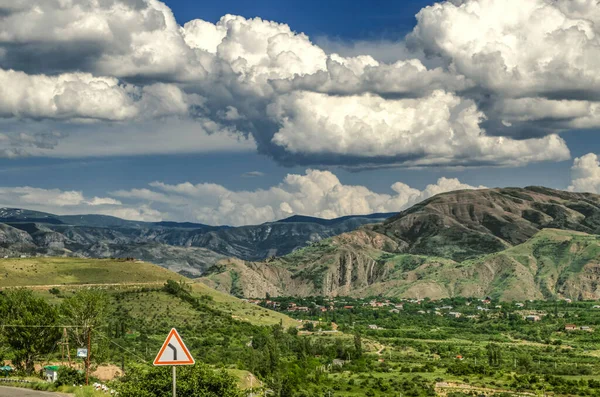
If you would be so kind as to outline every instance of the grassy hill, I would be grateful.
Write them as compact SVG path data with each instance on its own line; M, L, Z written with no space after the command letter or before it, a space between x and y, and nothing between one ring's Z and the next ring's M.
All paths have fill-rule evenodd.
M139 261L134 261L103 259L57 258L35 257L37 258L0 259L0 288L5 287L61 285L96 284L131 284L164 283L167 279L180 280L186 280L182 276L155 265Z
M377 295L418 298L440 298L458 296L492 296L503 300L544 299L559 297L590 299L600 299L600 236L573 231L554 229L543 229L522 244L494 253L459 262L441 257L390 252L382 249L392 242L372 231L357 231L318 243L283 258L266 263L235 261L222 262L219 271L202 279L203 283L228 293L235 283L243 295L252 296L253 291L265 290L274 295L296 295L300 296L321 295L335 296L346 295L360 297Z
M52 301L57 301L57 298L48 292L48 288L55 287L64 294L84 286L95 285L102 286L113 295L119 291L129 290L132 294L126 295L125 302L141 288L160 289L168 279L190 283L193 294L207 299L211 307L232 318L258 325L270 325L282 323L287 327L297 325L296 321L280 313L274 312L215 290L156 265L139 261L129 261L118 259L45 258L41 258L0 259L0 288L13 287L26 287L34 289ZM148 301L138 300L129 305L129 310L133 313L138 313L141 317L150 312L161 309L167 314L169 306L174 309L169 312L178 321L195 315L179 301L173 302L174 298L160 291L146 292L153 294ZM176 317L180 311L181 318Z

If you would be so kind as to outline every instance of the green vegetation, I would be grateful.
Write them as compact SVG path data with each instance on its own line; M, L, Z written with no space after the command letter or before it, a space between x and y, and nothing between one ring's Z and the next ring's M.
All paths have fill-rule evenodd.
M178 371L177 395L183 397L240 397L244 395L240 389L236 387L236 380L224 370L218 372L201 363L193 366L180 367ZM124 380L118 384L118 394L123 397L162 397L170 394L172 387L171 367L148 368L133 366Z
M576 395L600 395L600 310L596 301L557 299L556 290L578 299L570 291L585 288L581 275L593 268L598 255L598 238L580 233L546 229L524 243L496 254L457 263L447 259L416 255L387 253L370 248L358 256L350 249L356 242L345 243L343 254L330 248L336 239L306 248L316 255L321 248L350 266L350 260L363 261L371 273L368 278L386 287L377 291L376 283L360 290L365 297L261 297L260 304L249 303L182 277L165 277L164 281L139 282L137 276L123 278L128 266L149 266L142 274L162 275L150 265L133 262L116 262L121 268L104 275L100 284L84 277L81 284L38 284L40 288L6 288L0 295L0 324L13 326L0 327L0 359L10 360L19 376L34 376L33 364L59 364L67 359L60 350L66 341L62 328L67 327L70 356L83 369L83 360L75 358L75 348L84 346L90 329L92 371L108 364L120 366L125 375L108 384L123 396L162 396L170 391L170 369L149 366L172 326L177 328L198 365L179 370L179 395L243 396L251 384L255 395L269 394L286 397L315 396L353 397L364 396L509 395L552 393L557 396ZM386 294L411 296L415 291L433 290L433 285L442 286L447 294L479 296L432 299L382 297ZM53 390L83 381L80 371L61 369L64 383L51 385L37 381L31 387ZM72 269L102 267L107 261L89 261L76 265L65 259L57 259L66 269L62 274L79 272ZM38 270L22 273L35 279L59 262L42 258ZM513 300L515 291L550 300ZM42 336L27 326L40 324L48 327ZM78 393L92 396L94 391L82 388ZM238 284L245 282L241 271L236 274ZM283 259L273 260L280 267Z
M46 286L50 288L61 285L100 284L144 284L148 283L163 284L168 278L180 280L186 279L161 267L143 262L120 259L94 259L72 258L51 258L42 257L38 258L8 259L0 259L0 288L7 287L34 286Z
M323 325L335 322L339 330L354 334L354 355L352 361L332 369L328 376L336 396L381 395L424 395L436 392L455 395L486 394L552 393L556 395L600 395L600 349L600 311L598 302L539 301L503 302L495 300L458 298L438 300L362 299L343 297L332 299L320 297L278 297L263 301L263 305L277 308L305 321L314 321L314 336L326 334L317 330ZM361 346L367 345L367 350L359 360ZM309 311L299 311L296 307L307 307ZM344 334L334 334L338 338L344 338Z

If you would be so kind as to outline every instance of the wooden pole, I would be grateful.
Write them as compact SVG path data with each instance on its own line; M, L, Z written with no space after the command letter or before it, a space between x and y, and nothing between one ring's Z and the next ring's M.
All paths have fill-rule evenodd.
M72 366L71 361L69 346L69 341L68 337L67 328L65 327L63 331L65 339L66 339L66 344L67 358L69 363L69 367L71 367Z
M86 371L86 385L89 385L89 374L90 366L91 346L91 335L92 327L88 328L87 339L87 350Z

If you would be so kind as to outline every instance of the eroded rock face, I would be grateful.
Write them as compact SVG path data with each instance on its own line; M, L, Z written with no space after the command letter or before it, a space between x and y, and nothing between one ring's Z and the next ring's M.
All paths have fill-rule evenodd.
M380 224L370 225L315 244L291 254L266 263L252 263L252 269L260 269L267 282L284 295L350 295L357 296L384 295L422 298L426 297L437 298L453 296L495 296L505 299L540 299L553 297L586 298L600 298L600 240L600 195L563 192L544 188L532 187L523 189L512 188L454 192L438 195ZM279 269L276 277L271 276L271 267Z

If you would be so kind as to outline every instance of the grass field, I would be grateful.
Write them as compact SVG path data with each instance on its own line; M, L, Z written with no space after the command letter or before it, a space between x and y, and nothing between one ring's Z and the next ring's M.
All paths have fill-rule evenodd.
M137 261L102 259L65 258L32 258L14 259L0 259L0 288L7 287L67 285L96 284L133 284L162 283L169 279L180 281L186 278L153 264Z
M125 290L134 290L142 287L159 288L169 279L191 283L193 295L210 297L212 307L236 319L249 322L255 325L273 325L282 322L285 327L295 326L299 323L284 314L269 310L217 291L201 283L192 283L189 279L161 267L147 262L104 259L58 258L28 258L16 259L0 259L0 288L19 287L30 287L53 303L60 303L60 297L50 293L49 289L54 287L61 291L64 296L83 286L100 285L112 294ZM151 313L155 318L157 314L168 313L175 324L181 324L195 315L192 308L172 296L157 291L145 293L132 293L122 302L134 316L144 317Z

